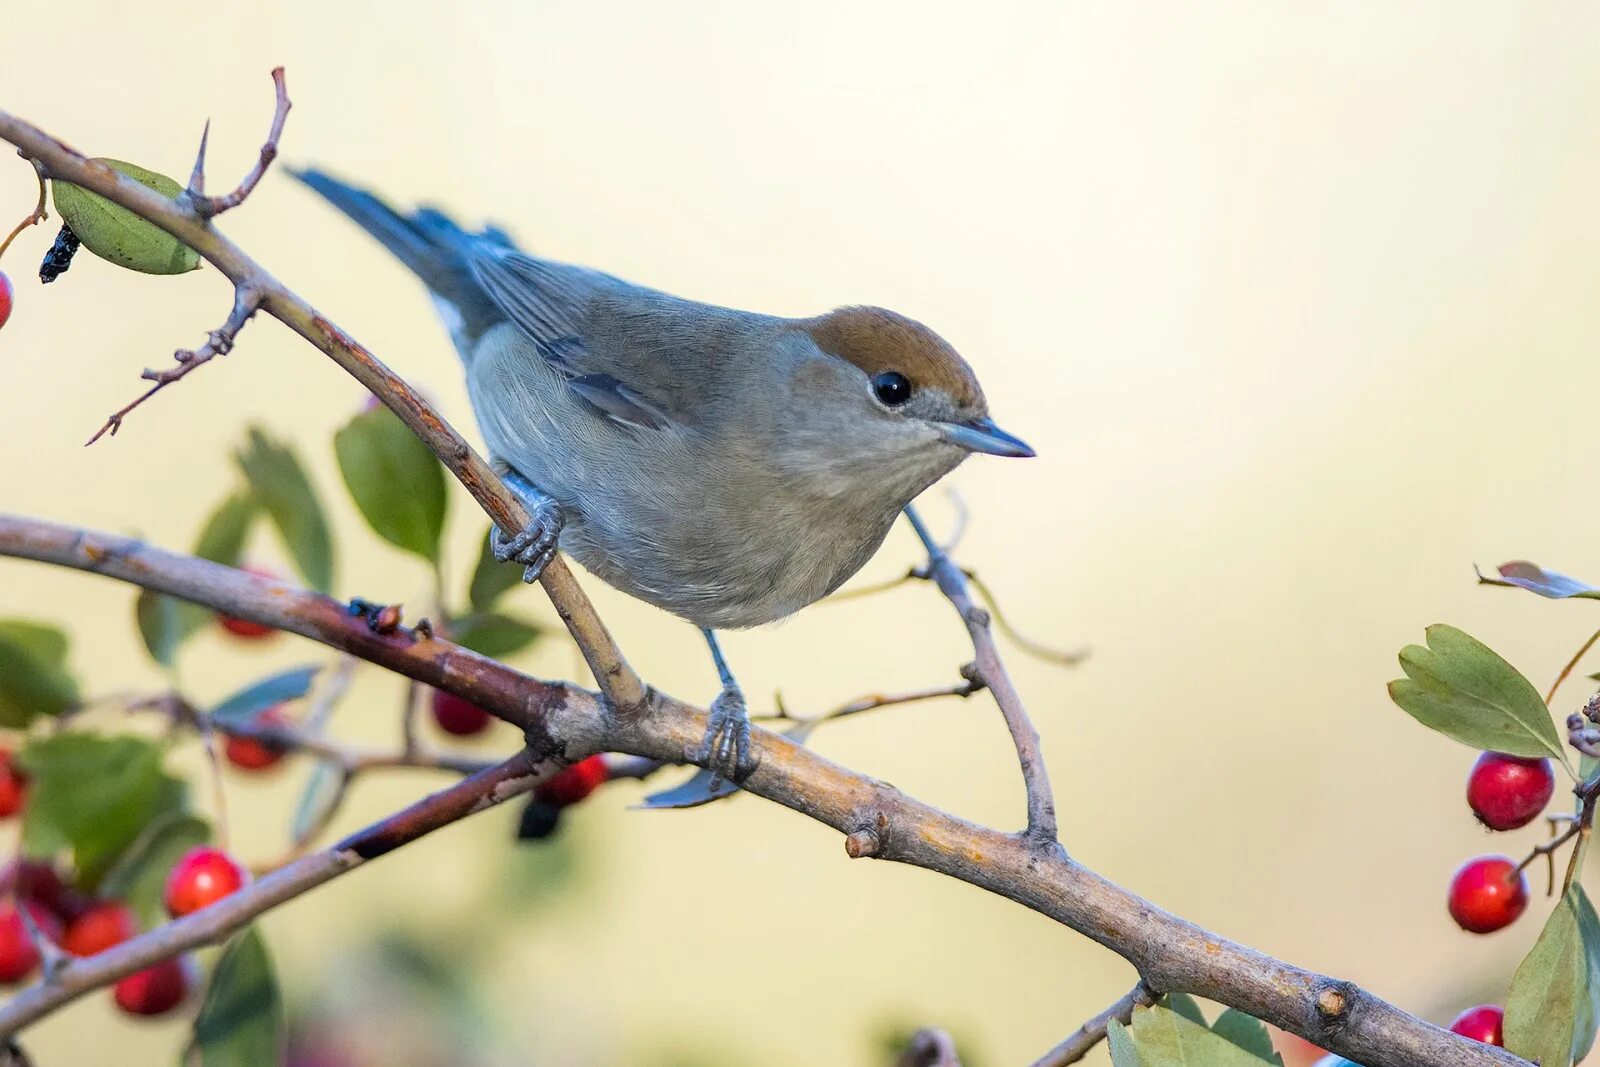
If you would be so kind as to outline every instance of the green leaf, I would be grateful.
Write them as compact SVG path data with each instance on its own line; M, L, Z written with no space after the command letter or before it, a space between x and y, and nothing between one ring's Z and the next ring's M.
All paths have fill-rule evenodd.
M99 886L102 896L127 902L146 926L154 926L166 920L164 893L166 880L177 861L193 847L210 843L211 833L208 822L196 816L174 811L156 820L124 851Z
M198 538L194 552L196 556L229 566L238 566L251 528L261 509L255 497L247 491L239 491L226 498L209 517Z
M179 274L197 269L201 263L199 255L161 228L97 194L67 182L55 180L51 183L55 206L62 220L91 252L113 263L139 272L162 275ZM175 198L182 190L176 181L162 174L119 160L102 158L95 160L169 198Z
M290 669L259 680L239 690L214 707L210 713L211 721L220 728L247 723L260 712L272 706L303 697L309 690L315 677L321 668L315 664Z
M1569 767L1564 749L1549 712L1535 687L1518 671L1489 648L1456 628L1440 624L1427 628L1428 647L1409 645L1400 654L1400 664L1408 677L1391 682L1388 689L1394 702L1424 725L1475 748L1528 757L1552 756Z
M1275 1050L1270 1033L1264 1023L1252 1016L1229 1007L1221 1013L1212 1028L1217 1035L1266 1062L1283 1066L1280 1054Z
M1135 1012L1128 1030L1132 1042L1124 1042L1123 1058L1119 1060L1117 1045L1112 1046L1113 1063L1120 1067L1259 1067L1264 1064L1282 1064L1274 1052L1270 1057L1260 1056L1220 1035L1186 1015L1158 1005ZM1137 1058L1128 1059L1130 1045Z
M1568 1067L1593 1040L1593 992L1585 989L1592 971L1583 925L1593 922L1593 913L1579 885L1567 891L1551 914L1532 950L1517 968L1507 997L1504 1030L1506 1049L1548 1067Z
M25 728L39 715L55 716L75 705L79 700L76 681L65 665L69 642L66 634L56 627L20 620L0 620L0 726L18 729Z
M340 766L326 760L319 760L315 764L307 780L292 817L290 832L291 840L297 845L305 843L319 830L343 797L348 785L348 777Z
M488 612L499 598L511 589L522 584L523 567L510 563L503 563L496 558L491 547L490 533L486 532L481 545L479 557L471 578L469 593L469 601L472 608L479 612Z
M1193 997L1186 994L1179 993L1164 995L1159 1002L1161 1006L1199 1025L1205 1026L1206 1022L1202 1011L1198 1003Z
M443 468L431 450L387 407L380 406L357 415L335 434L335 450L341 474L362 515L379 536L397 547L431 561L438 562L448 502L447 487Z
M329 527L315 492L297 457L290 447L272 440L259 428L251 427L247 445L237 453L237 459L254 493L280 533L301 575L316 591L329 592L333 584L334 550Z
M1130 1030L1119 1021L1112 1019L1108 1025L1107 1036L1113 1067L1145 1067Z
M49 856L63 849L71 849L80 885L92 889L119 856L158 818L184 809L185 785L163 769L162 749L152 741L127 735L110 737L84 732L66 732L30 742L17 757L31 778L29 800L24 816L23 845L28 854Z
M213 972L202 1007L194 1025L194 1044L199 1050L201 1067L252 1067L283 1062L286 1055L284 1011L272 961L259 932L253 925L235 938L223 952Z
M1521 588L1551 599L1582 598L1600 599L1600 589L1581 581L1559 573L1545 570L1534 563L1519 560L1501 564L1497 569L1499 577L1487 577L1479 570L1478 579L1481 584Z
M145 589L139 593L135 603L136 623L146 649L152 658L163 667L171 668L174 664L177 652L183 641L203 626L210 616L208 612L191 603Z
M1593 1049L1600 1026L1600 920L1590 899L1581 885L1574 885L1571 890L1577 915L1585 962L1585 977L1583 981L1583 994L1576 1017L1574 1044L1574 1061L1582 1061Z
M529 646L542 632L533 624L497 613L483 613L456 620L452 625L449 636L455 642L484 656L499 659L513 654Z

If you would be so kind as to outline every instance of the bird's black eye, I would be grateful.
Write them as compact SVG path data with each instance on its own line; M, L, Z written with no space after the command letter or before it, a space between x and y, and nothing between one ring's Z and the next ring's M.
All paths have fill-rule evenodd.
M871 382L874 394L880 402L891 407L898 407L910 400L912 390L910 381L902 374L896 371L885 371L876 375Z

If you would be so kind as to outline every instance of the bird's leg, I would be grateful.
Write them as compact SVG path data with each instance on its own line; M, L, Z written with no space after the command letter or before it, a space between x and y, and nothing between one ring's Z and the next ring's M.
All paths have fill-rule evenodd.
M712 789L724 778L735 784L740 783L754 771L759 761L754 756L751 749L750 724L744 697L725 660L714 632L709 629L702 629L722 683L722 690L710 707L710 719L705 734L698 745L686 748L685 756L690 762L703 763L713 776Z
M525 566L523 580L529 584L536 581L557 550L562 518L558 503L516 470L507 468L501 478L530 512L530 522L524 529L507 538L497 526L491 531L491 548L496 558L502 562L516 562Z

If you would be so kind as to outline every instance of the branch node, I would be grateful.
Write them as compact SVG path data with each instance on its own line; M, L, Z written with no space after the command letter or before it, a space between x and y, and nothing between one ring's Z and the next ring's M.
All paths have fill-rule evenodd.
M880 838L876 831L870 828L861 828L850 833L845 840L845 851L851 859L874 857L880 853L882 845Z
M1349 982L1331 981L1323 985L1316 998L1315 1006L1323 1032L1331 1032L1338 1029L1348 1017L1355 990Z

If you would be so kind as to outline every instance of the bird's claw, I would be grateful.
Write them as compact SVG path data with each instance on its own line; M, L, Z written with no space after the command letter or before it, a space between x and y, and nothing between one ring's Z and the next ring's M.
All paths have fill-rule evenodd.
M691 762L704 765L712 774L712 790L724 779L738 786L759 766L759 759L752 751L750 722L742 693L736 688L724 688L711 706L707 730L698 745L686 747L685 758Z
M511 537L505 537L497 526L491 532L491 548L498 561L521 563L524 567L523 581L530 584L536 581L557 551L561 526L559 511L554 508L535 507L529 525Z

